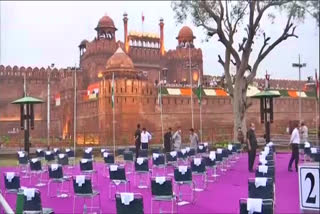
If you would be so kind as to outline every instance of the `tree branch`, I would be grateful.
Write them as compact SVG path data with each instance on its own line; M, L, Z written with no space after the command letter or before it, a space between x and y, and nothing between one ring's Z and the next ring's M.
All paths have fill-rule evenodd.
M219 41L222 42L227 49L230 49L230 51L232 55L235 59L237 64L237 67L239 67L241 63L241 61L239 56L235 49L233 48L231 42L226 38L222 28L221 21L222 21L219 16L217 16L207 4L206 1L199 1L199 6L203 7L203 8L209 15L209 16L213 18L217 24L217 33L219 36ZM220 3L220 8L222 7L223 9L221 1L219 1ZM223 12L219 14L221 15Z
M239 47L238 52L243 51L243 48L247 40L247 38L243 38L241 45L239 42Z
M251 83L256 75L257 69L262 60L278 45L283 41L290 37L294 37L298 38L298 36L294 34L296 27L294 26L293 28L293 23L291 23L292 15L293 14L291 14L288 19L284 30L280 37L275 41L264 51L265 47L268 45L269 37L265 38L264 43L260 51L259 52L257 59L254 64L251 72L247 79L247 84ZM289 33L289 32L292 27L291 33Z

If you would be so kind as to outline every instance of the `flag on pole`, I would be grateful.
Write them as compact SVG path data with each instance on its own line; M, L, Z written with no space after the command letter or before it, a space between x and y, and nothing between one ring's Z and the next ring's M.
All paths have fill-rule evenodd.
M112 103L112 108L114 108L114 72L112 75L112 86L111 84L112 95L111 99Z
M143 23L145 18L143 12L142 14L142 21Z
M201 103L202 95L202 88L200 80L200 77L198 80L198 87L196 91L196 94L198 98L198 102L200 106Z
M55 95L55 102L56 106L60 106L61 102L61 100L60 93L59 93Z
M318 101L320 92L319 84L319 80L317 74L317 70L315 71L315 75L316 89L316 98Z

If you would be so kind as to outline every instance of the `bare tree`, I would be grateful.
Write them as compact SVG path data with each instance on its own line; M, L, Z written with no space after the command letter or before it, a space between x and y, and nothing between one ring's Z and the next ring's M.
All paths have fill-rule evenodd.
M223 66L226 82L225 87L232 99L233 110L234 114L234 135L236 138L237 128L241 127L244 133L246 133L246 112L251 104L246 95L248 85L252 83L257 73L260 64L270 52L281 43L289 38L293 37L298 38L295 32L296 27L294 20L303 20L307 12L319 21L319 1L314 2L308 1L284 0L244 0L240 1L220 0L212 0L210 1L202 0L200 1L173 1L172 6L178 22L183 22L190 15L196 26L203 27L207 32L208 38L215 35L218 35L218 41L222 43L225 48L224 56L218 55L218 62ZM270 37L266 35L261 26L263 17L274 21L276 10L286 11L288 15L287 20L282 33L272 42ZM263 43L261 47L254 47L253 45L260 33L263 37ZM233 78L230 74L230 62L236 67L236 72ZM236 36L242 36L237 48L235 46ZM253 48L258 48L258 53L256 57L252 55ZM245 29L241 32L241 26Z

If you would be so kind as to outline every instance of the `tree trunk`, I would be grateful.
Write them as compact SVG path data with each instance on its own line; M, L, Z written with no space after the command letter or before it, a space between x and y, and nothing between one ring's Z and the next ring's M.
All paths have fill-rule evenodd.
M233 107L234 123L234 141L237 141L238 129L240 127L246 139L246 133L247 129L246 124L246 108L247 104L246 97L246 81L244 77L237 77L235 81L235 85L234 86L232 103Z

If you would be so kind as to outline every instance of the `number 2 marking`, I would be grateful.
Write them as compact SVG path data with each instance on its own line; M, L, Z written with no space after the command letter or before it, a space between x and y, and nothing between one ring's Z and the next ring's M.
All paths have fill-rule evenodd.
M316 196L312 197L310 197L311 194L313 190L315 184L315 180L314 175L310 172L306 174L305 180L307 180L309 178L311 182L311 186L310 191L308 197L306 201L306 203L310 203L315 204L316 202Z

